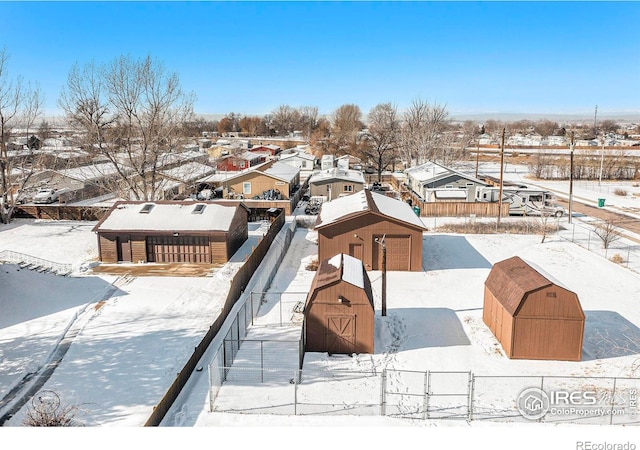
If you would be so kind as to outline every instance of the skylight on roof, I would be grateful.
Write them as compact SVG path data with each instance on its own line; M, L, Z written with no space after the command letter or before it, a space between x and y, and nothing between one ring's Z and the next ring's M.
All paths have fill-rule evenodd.
M205 204L196 204L192 212L192 214L202 214L206 206Z
M143 214L147 214L153 209L154 205L155 204L151 204L147 203L149 204L145 204L139 212L139 213Z

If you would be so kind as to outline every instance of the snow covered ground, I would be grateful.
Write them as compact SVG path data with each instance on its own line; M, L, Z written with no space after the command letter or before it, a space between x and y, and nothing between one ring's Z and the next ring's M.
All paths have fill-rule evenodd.
M539 236L495 235L459 235L428 232L424 236L423 273L389 272L388 317L380 317L380 272L371 272L378 314L375 354L348 357L306 354L305 369L316 367L328 372L341 369L369 373L391 370L473 371L476 375L549 375L638 377L637 365L640 349L628 343L640 341L640 276L566 241L553 236L541 245ZM65 401L83 406L85 423L97 426L138 426L142 424L220 308L221 291L233 269L229 266L208 278L120 278L88 275L61 277L22 270L12 265L0 266L0 361L0 397L10 390L23 375L42 365L74 318L81 326L79 334L45 387L59 391ZM379 416L240 414L208 412L208 377L199 376L189 394L181 399L163 425L175 426L176 411L182 411L181 425L197 427L188 434L174 428L171 433L161 432L151 439L166 444L188 438L205 439L213 445L231 445L238 437L233 427L257 427L257 432L241 434L248 444L276 446L299 446L309 428L332 427L337 439L351 440L354 427L368 427L370 432L358 441L369 445L396 446L408 439L430 440L429 445L448 449L453 441L480 447L478 435L492 442L492 448L507 448L508 440L540 435L541 426L550 448L576 448L576 440L625 442L630 427L521 423L507 426L489 421L413 420ZM514 255L535 263L578 294L587 316L583 362L509 361L481 320L482 288L492 264ZM0 224L0 250L9 249L82 267L98 256L91 223L19 220L8 226ZM313 231L298 230L271 290L299 292L309 287L314 273L305 269L316 251ZM309 394L360 401L354 384L339 385L317 382ZM518 448L538 448L539 438L519 442ZM233 264L240 264L255 242L248 243ZM5 425L18 427L25 408ZM247 392L235 393L239 405L247 400ZM221 429L214 439L205 431L210 427ZM315 448L327 443L319 439L306 445ZM507 439L495 440L496 427ZM289 402L291 386L282 391ZM276 312L276 305L266 305L266 311Z

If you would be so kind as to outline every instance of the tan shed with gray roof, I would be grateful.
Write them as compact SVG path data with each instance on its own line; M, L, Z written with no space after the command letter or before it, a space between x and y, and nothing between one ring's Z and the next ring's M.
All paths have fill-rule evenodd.
M518 257L512 257L494 265L485 283L483 320L499 341L508 357L514 359L556 360L581 361L585 316L579 301L577 294L558 284Z

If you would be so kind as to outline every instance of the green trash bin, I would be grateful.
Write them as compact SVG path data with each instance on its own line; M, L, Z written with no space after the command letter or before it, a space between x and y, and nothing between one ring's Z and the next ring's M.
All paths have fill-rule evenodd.
M414 213L419 217L420 217L420 208L421 207L415 206L413 208Z
M598 207L604 207L605 205L605 199L603 198L599 198L598 201Z

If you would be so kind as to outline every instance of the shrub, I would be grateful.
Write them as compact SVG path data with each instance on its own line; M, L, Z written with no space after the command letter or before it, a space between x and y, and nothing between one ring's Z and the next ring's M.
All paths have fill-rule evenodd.
M613 262L617 264L622 264L626 261L625 260L620 254L615 254L609 259Z
M627 191L623 189L619 188L617 188L614 190L614 194L620 196L625 196L627 195Z

